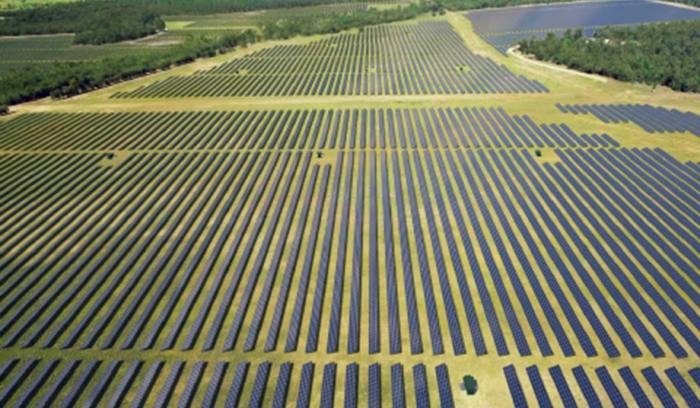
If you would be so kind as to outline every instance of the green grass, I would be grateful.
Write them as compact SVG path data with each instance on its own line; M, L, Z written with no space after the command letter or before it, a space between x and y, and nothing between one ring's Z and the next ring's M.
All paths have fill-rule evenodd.
M0 73L14 68L19 69L29 66L48 64L55 62L83 61L99 59L108 57L132 55L136 53L147 53L160 52L166 49L170 45L183 41L183 36L175 33L168 33L163 35L149 37L136 41L98 46L84 45L73 45L73 34L12 37L0 37Z

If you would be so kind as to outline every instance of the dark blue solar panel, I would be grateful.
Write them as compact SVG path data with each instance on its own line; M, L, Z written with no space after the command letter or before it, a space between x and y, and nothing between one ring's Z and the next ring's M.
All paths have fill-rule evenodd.
M352 257L351 289L350 300L350 311L348 331L347 349L348 353L355 353L359 352L360 343L361 311L361 299L362 295L361 286L363 272L362 267L364 262L363 257L363 235L361 232L363 229L365 177L365 152L359 152L358 175L358 180L356 194L355 217L355 230Z
M39 372L30 383L25 387L24 391L18 400L13 404L18 407L27 407L35 396L40 392L41 388L59 364L61 360L51 360L38 370Z
M215 406L223 380L228 368L229 363L224 361L225 362L217 362L214 367L214 371L211 376L204 397L202 404L204 406Z
M272 405L275 408L282 408L286 406L286 402L287 398L289 385L293 366L292 363L285 363L280 366L280 369L277 378L277 383L275 388L273 400Z
M589 406L597 408L600 407L602 408L602 404L596 392L585 371L582 366L577 366L572 371L585 398Z
M198 361L193 366L184 389L179 396L178 406L182 408L191 406L203 375L207 365L207 363L203 361Z
M381 373L381 367L377 362L369 366L368 375L368 406L371 408L381 407L382 403L382 396Z
M335 390L336 379L337 363L327 363L324 367L322 382L321 398L320 403L320 407L326 408L333 407Z
M255 380L253 383L253 389L251 390L250 399L248 403L248 408L253 408L262 407L263 398L265 397L265 390L267 387L267 381L270 377L270 368L273 364L268 361L265 361L258 366L258 370L255 374Z
M552 408L552 404L541 376L538 367L533 365L526 368L526 371L529 378L539 405L541 407L547 408L548 407Z
M225 402L225 408L233 408L237 407L241 397L241 392L245 384L246 378L250 363L246 362L240 362L236 367L231 385L228 392L227 398Z
M326 165L323 169L322 176L317 194L318 199L312 220L311 231L307 245L306 255L303 262L300 279L297 283L297 293L290 323L287 335L287 341L285 347L285 352L290 352L297 349L298 342L306 301L308 294L308 288L311 278L311 274L313 259L316 252L315 248L316 244L324 206L330 171L330 166Z
M176 361L173 365L158 395L156 400L155 405L160 407L167 406L169 402L172 397L173 392L185 367L185 362L181 361Z
M404 381L403 366L402 364L395 364L391 366L392 397L392 408L402 408L406 406Z
M414 387L416 403L416 407L421 408L425 408L430 407L430 402L429 391L427 381L426 370L425 365L421 364L413 366L413 371Z
M614 381L608 371L606 367L598 367L595 371L605 390L613 404L614 407L627 407L627 404Z
M454 398L453 398L451 382L449 376L448 368L444 363L435 367L439 394L440 402L441 407L454 407Z
M108 403L108 407L113 408L120 406L123 399L129 391L138 373L143 365L143 361L138 360L130 364L119 383L116 389Z
M577 407L576 400L573 395L570 389L567 381L560 367L558 366L554 366L549 369L549 372L554 382L564 407L569 407L573 408Z
M511 396L514 406L519 408L523 408L528 406L520 381L519 381L515 367L512 364L503 368L503 370Z
M341 222L339 230L339 240L336 259L335 273L330 310L327 345L327 352L337 352L338 348L341 319L341 310L343 294L345 266L348 245L347 240L349 226L352 186L354 164L354 153L349 151L345 180L345 186L343 194L343 206L341 214Z
M356 408L358 404L358 400L357 395L358 391L359 371L359 367L357 363L351 363L346 366L345 387L345 393L344 408Z
M689 407L700 407L700 400L691 387L687 383L683 378L680 372L674 367L671 368L667 369L666 368L665 372L675 387L678 391Z
M653 406L643 389L632 372L628 367L624 367L619 370L619 372L624 381L638 406L641 408L652 408Z
M80 375L67 395L61 402L61 408L73 407L79 399L82 393L92 379L95 373L101 364L101 361L90 361Z
M44 394L44 397L38 402L38 406L44 407L49 406L56 400L64 386L68 383L72 376L80 365L81 361L75 360L67 363L66 367L60 372L55 380Z
M668 390L652 367L647 367L642 370L642 373L647 380L651 387L654 391L665 408L674 408L679 407L675 401Z
M690 370L689 371L690 376L691 376L697 385L700 386L700 368L697 367Z
M397 217L399 225L399 237L401 245L401 251L404 268L404 290L406 299L411 345L411 353L414 354L422 353L423 349L420 328L416 295L415 282L412 273L405 273L412 270L412 266L409 243L409 238L403 194L401 182L401 177L398 165L396 152L392 152L392 156L394 167L393 171L396 201ZM428 301L428 313L431 319L432 317L431 305ZM430 325L432 336L433 325Z
M302 367L301 379L298 391L296 404L297 408L304 408L308 407L310 403L311 391L312 381L313 383L314 367L315 369L314 363L305 363Z

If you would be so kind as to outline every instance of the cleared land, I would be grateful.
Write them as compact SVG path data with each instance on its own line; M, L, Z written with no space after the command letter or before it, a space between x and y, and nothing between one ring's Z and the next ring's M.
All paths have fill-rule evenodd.
M264 96L189 95L180 97L114 98L179 78L185 86L203 74L280 47L298 50L349 34L262 44L65 101L39 101L19 108L23 112L0 121L0 405L20 406L47 403L112 405L167 404L281 406L286 404L317 405L476 406L547 405L638 403L659 406L666 400L693 407L699 391L697 360L700 353L700 230L700 139L690 132L648 132L637 124L563 112L560 105L647 104L700 114L698 97L609 81L605 83L503 56L479 39L462 16L422 19L415 25L447 26L452 45L503 68L487 77L494 83L538 82L550 92L444 92L439 79L425 92ZM358 47L374 47L372 53L359 52L358 65L381 52L393 66L401 66L398 51L420 46L413 34L396 34L391 42L356 41ZM468 397L459 384L466 373L480 381L478 394ZM406 83L427 83L417 69L400 74ZM289 67L300 58L279 56L279 67ZM425 63L447 66L429 53ZM359 73L348 64L338 75Z
M109 57L133 55L137 53L153 53L166 48L171 42L161 43L156 41L156 37L162 37L157 40L174 40L174 38L157 36L131 42L97 46L85 45L73 45L73 34L50 35L15 37L0 37L0 74L11 69L19 69L39 65L45 65L57 62L74 62L99 59Z

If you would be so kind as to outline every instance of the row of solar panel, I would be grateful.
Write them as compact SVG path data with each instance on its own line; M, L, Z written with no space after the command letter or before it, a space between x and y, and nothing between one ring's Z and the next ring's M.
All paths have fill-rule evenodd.
M95 155L39 156L48 160L7 158L6 178L1 183L0 247L7 255L0 260L0 312L4 346L92 346L134 348L194 348L201 336L203 350L216 348L254 350L262 327L267 327L264 351L275 351L280 333L286 334L285 351L296 351L302 331L307 331L305 351L317 352L321 324L328 318L327 352L339 352L341 335L347 335L348 352L361 352L363 327L367 327L368 352L382 352L382 333L388 333L388 352L402 352L401 298L405 299L411 353L423 353L421 324L426 324L434 354L446 353L445 339L451 342L451 352L485 354L492 341L499 355L509 354L509 336L521 355L530 355L534 344L542 355L597 355L599 343L609 356L619 356L621 344L631 356L641 356L640 339L653 356L699 354L697 281L699 192L697 173L657 151L617 150L558 150L561 163L540 165L525 151L351 153L338 155L332 178L330 166L311 166L309 153L135 154L116 169L94 167ZM620 341L614 341L599 313L603 313ZM398 242L393 242L393 234L380 234L380 222L384 231L399 230ZM401 258L394 259L394 248L400 248ZM580 284L594 295L585 297ZM491 334L483 333L484 319ZM442 338L445 324L450 335ZM369 311L360 309L368 301Z
M530 386L524 388L517 370L513 365L505 366L503 370L514 406L519 408L528 406L528 401L536 401L537 405L543 408L549 408L559 405L558 400L566 407L574 407L581 405L592 407L611 406L617 408L629 406L627 394L640 408L649 408L657 406L670 407L678 407L678 401L682 400L689 407L700 407L700 400L691 383L687 382L684 374L674 367L663 370L667 378L664 382L654 367L647 367L641 370L641 376L628 367L619 368L616 373L603 365L594 370L595 375L590 375L584 367L578 366L570 370L576 382L567 380L567 375L559 365L550 367L544 375L548 373L550 378L544 378L539 368L535 364L524 369ZM700 387L700 368L694 368L686 375ZM574 396L574 392L583 396L582 400ZM640 381L640 377L647 381L646 387ZM545 385L553 383L556 391ZM579 388L572 391L573 384ZM673 388L666 387L669 381ZM594 384L596 378L600 384ZM604 393L598 393L601 388ZM644 390L651 389L652 393ZM621 384L625 386L625 391Z
M688 132L700 137L700 116L692 112L683 112L676 109L668 109L649 105L633 104L618 105L614 104L564 104L556 103L557 108L564 113L583 114L591 113L605 123L632 122L649 132Z
M498 147L616 147L620 144L606 134L596 135L577 134L565 124L537 124L527 115L510 115L502 108L440 108L436 109L375 109L268 111L133 113L52 114L27 114L0 125L0 150L92 150L211 149L348 149Z
M207 71L200 71L194 75L172 77L129 91L113 94L115 98L208 97L239 96L355 95L457 94L478 93L540 93L549 91L541 83L513 73L503 66L486 57L472 53L447 21L374 27L358 33L345 34L304 45L275 47L238 58Z
M343 390L335 385L341 374L337 363L317 364L310 362L299 365L290 362L274 365L268 361L255 364L246 361L237 363L197 361L192 363L178 360L147 362L140 360L131 361L10 359L0 363L0 405L20 407L33 406L104 406L108 407L127 406L135 407L152 406L161 407L175 405L179 407L199 406L210 407L216 406L281 407L292 405L299 407L333 407L336 400L342 401L345 407L390 405L394 407L429 407L432 401L438 401L441 407L454 407L454 400L447 366L443 364L434 367L434 379L430 379L425 364L418 364L411 367L412 377L406 384L403 364L393 364L383 376L381 365L376 363L366 366L366 376L356 362L345 365ZM319 380L314 380L317 365L324 367ZM437 392L431 392L429 384L437 384ZM382 382L388 377L390 385Z

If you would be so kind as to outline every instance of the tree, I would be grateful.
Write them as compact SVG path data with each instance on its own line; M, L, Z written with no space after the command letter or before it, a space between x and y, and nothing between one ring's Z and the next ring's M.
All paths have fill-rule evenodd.
M465 375L463 378L463 382L465 390L466 391L468 395L475 395L478 389L478 384L476 380L473 376L469 375Z

